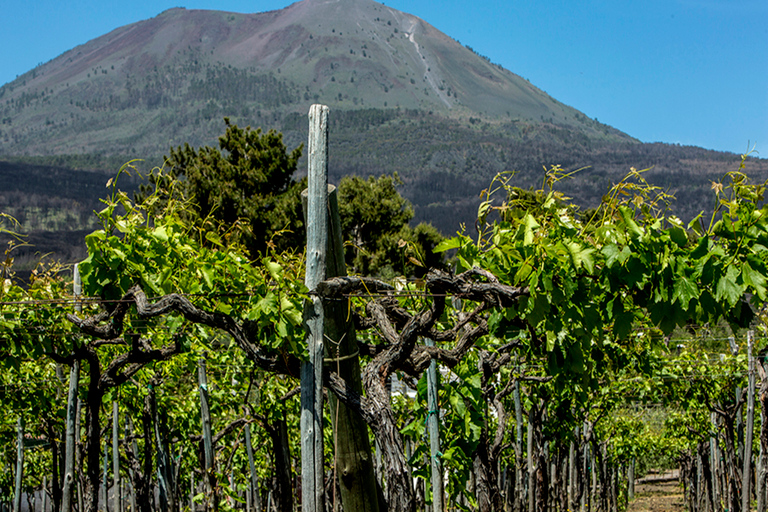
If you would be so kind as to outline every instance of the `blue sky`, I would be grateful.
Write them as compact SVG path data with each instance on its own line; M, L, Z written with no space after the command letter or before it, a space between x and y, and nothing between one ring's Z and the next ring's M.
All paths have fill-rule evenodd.
M756 145L760 157L768 158L768 0L585 0L493 1L447 0L429 2L420 0L385 0L383 4L418 16L479 53L527 79L557 99L646 142L667 142L741 153ZM262 0L217 2L210 0L135 0L119 2L88 0L36 0L32 2L0 0L0 85L76 46L118 27L155 16L165 9L178 6L244 12L257 12L282 8L292 2L284 0Z

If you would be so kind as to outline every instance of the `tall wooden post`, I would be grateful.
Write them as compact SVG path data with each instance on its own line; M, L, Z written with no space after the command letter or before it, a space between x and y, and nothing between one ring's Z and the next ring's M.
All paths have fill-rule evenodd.
M83 482L81 478L77 478L77 492L78 510L82 511L85 510L84 505L84 495ZM78 396L77 401L75 417L76 417L75 424L76 439L79 439L80 435L81 415L82 403ZM77 451L76 454L77 457Z
M122 512L121 493L120 465L119 456L119 407L117 401L113 401L113 441L112 439L113 461L113 512Z
M24 454L24 429L25 427L23 418L20 416L17 422L17 456L16 463L15 486L14 491L13 512L21 512L21 500L23 476Z
M205 360L201 358L198 362L198 371L199 387L201 407L201 417L203 437L204 459L204 475L203 479L205 496L204 500L206 512L214 508L216 501L214 498L213 470L214 460L212 442L211 424L208 397L206 367Z
M134 434L133 425L130 415L125 415L125 434L126 442L130 440L133 453L135 457L139 458L138 446L137 442L133 435ZM131 465L128 466L130 492L129 497L129 504L131 512L135 512L137 509L136 494L133 484L134 480L134 473Z
M103 464L102 468L103 472L103 477L100 483L100 507L104 512L108 512L108 467L109 445L107 439L104 439L104 443Z
M748 364L748 399L747 412L746 437L744 447L742 486L742 511L748 512L751 495L751 468L752 448L755 400L755 363L752 352L754 331L748 331L747 336Z
M304 319L306 327L309 357L302 365L301 378L301 415L300 419L302 462L302 512L320 512L324 510L323 476L322 409L323 402L322 387L322 371L324 348L323 331L324 317L323 304L319 297L315 296L305 304ZM309 192L307 214L307 259L305 283L310 292L314 291L319 283L325 279L326 254L328 234L327 209L328 133L328 106L312 105L309 112L308 169L308 184Z
M75 476L75 457L77 425L77 392L79 380L80 366L80 360L75 360L70 370L70 376L67 407L64 462L64 475L62 489L62 499L61 512L71 512L73 503Z
M41 508L41 512L46 512L47 510L48 485L47 476L44 476L43 479L42 487Z
M719 447L716 436L717 428L717 422L716 413L710 413L711 430L713 434L710 438L710 460L713 501L716 504L720 502L719 469L719 462L720 458L719 451Z
M515 495L515 503L514 508L515 512L522 512L524 508L525 485L523 479L523 475L522 471L523 465L523 420L520 390L520 382L516 378L514 386L514 399L516 423L516 440L515 449L516 453L515 468L515 480L516 484Z
M430 437L430 448L431 478L433 501L432 512L444 512L443 493L443 482L442 465L440 459L439 419L438 388L436 361L432 359L429 366L427 376L428 413L427 420L427 425ZM435 346L434 340L430 339L426 339L424 343L428 346Z
M743 416L741 404L736 411L736 464L743 460L744 454L744 429ZM729 343L732 355L737 356L739 351L739 347L736 343L734 337L729 337ZM740 400L742 394L742 390L740 386L736 386L735 391L735 400Z
M250 424L246 422L245 429L245 440L250 472L250 489L248 492L248 496L253 498L248 502L253 504L253 509L257 512L261 512L261 503L259 489L258 478L255 467L253 449L252 445Z
M345 512L379 512L379 499L368 427L359 415L337 400L332 392L328 397L334 434L335 462L342 504ZM325 367L339 375L354 392L363 395L356 331L346 301L327 301L323 303L325 352ZM328 184L328 239L325 278L347 276L336 187ZM309 190L302 192L302 199L306 225L307 219Z
M533 454L534 444L533 439L534 431L533 433L534 406L532 405L529 411L529 415L527 429L527 457L528 479L528 512L535 512L535 487L535 475L536 469L534 466L534 458Z

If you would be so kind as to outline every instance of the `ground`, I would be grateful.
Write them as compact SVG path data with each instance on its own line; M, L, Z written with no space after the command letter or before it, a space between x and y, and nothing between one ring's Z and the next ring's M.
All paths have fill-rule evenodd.
M637 483L635 489L635 497L629 504L626 512L680 512L684 511L683 488L677 481L652 482Z

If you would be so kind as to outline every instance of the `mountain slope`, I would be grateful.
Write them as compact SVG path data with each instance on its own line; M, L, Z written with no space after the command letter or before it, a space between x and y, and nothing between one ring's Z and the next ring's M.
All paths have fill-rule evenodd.
M369 0L304 0L281 10L255 14L242 14L174 8L150 19L122 27L65 53L0 88L0 154L106 153L161 154L171 145L209 143L221 130L221 118L226 114L241 123L281 128L286 115L307 112L310 103L323 102L335 110L378 109L417 109L456 119L474 117L495 122L512 122L523 126L552 123L597 140L633 140L628 136L596 122L558 102L522 78L490 62L418 18Z

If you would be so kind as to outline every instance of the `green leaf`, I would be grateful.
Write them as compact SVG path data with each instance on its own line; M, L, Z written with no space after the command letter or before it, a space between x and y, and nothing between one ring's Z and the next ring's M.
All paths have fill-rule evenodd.
M763 302L766 298L766 280L763 275L752 268L746 260L742 266L741 273L744 284L752 288Z
M674 226L668 230L670 237L675 244L682 248L686 246L688 242L688 238L686 233L681 227Z
M214 269L207 265L203 265L200 269L202 276L206 284L209 288L213 288L213 283Z
M684 275L680 275L675 281L672 298L673 304L675 301L679 302L683 309L688 309L688 306L691 300L696 299L699 295L699 291L698 286Z
M533 216L528 213L521 219L524 227L524 245L529 245L533 243L534 237L534 230L540 227L540 226Z
M725 299L732 308L742 296L744 289L736 282L740 272L735 265L730 265L724 275L722 275L718 281L715 294L715 298L719 301Z
M273 280L278 282L282 280L283 270L281 265L273 261L265 260L265 265L271 276Z
M152 232L153 236L163 242L167 242L169 238L168 239L168 234L165 227L163 226L158 226Z
M634 220L634 212L629 208L625 206L620 206L618 209L626 228L631 235L636 238L642 236L643 232Z
M557 341L557 334L552 331L547 330L546 333L546 343L547 351L550 352L553 350Z
M454 238L445 239L438 243L433 252L439 253L444 252L448 250L456 249L460 248L462 244L462 240L458 237L452 237Z

